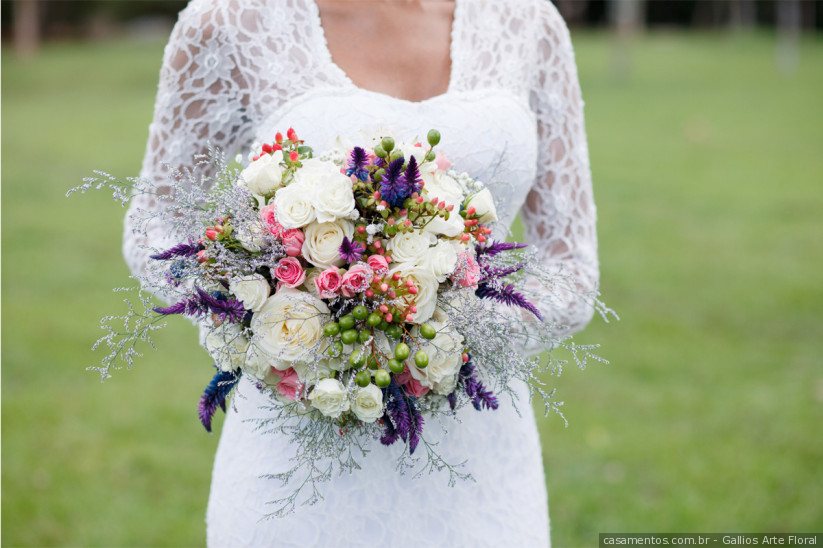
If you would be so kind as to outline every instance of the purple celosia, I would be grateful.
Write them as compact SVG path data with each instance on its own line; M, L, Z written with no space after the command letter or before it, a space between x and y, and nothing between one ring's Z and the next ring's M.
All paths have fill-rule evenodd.
M381 443L388 446L400 439L409 443L409 454L413 454L420 440L419 436L422 432L423 419L416 407L414 397L406 394L403 388L392 379L390 385L383 390L386 407L386 411L382 419L385 429L384 433L381 439Z
M403 194L402 199L404 200L416 192L420 192L422 180L420 177L416 159L412 155L408 163L404 173L400 178L399 183Z
M493 267L487 264L483 263L481 265L485 274L484 279L499 279L519 271L527 265L523 262L515 265L503 268L499 267Z
M382 198L391 205L397 207L401 206L406 197L408 197L405 193L405 179L403 176L403 170L404 158L400 158L390 163L387 168L380 185L380 190Z
M527 247L527 244L492 241L487 244L477 244L475 247L478 259L483 255L492 256L496 255L502 252L514 249L519 249Z
M350 155L350 159L348 161L348 169L345 171L347 176L355 175L360 181L367 181L369 174L366 166L368 163L368 156L365 150L360 147L354 147Z
M543 319L541 314L536 307L525 298L521 293L517 292L515 286L511 284L503 284L498 287L494 284L488 283L480 283L475 293L479 298L488 298L509 306L518 306L531 312L541 320Z
M479 411L483 407L494 410L498 409L499 405L496 397L491 390L487 389L477 377L474 364L469 359L461 368L458 374L457 385L456 389L463 389L467 395L471 398L472 405ZM455 409L456 400L455 391L448 395L448 399L451 409Z
M340 257L348 263L350 264L361 260L366 250L365 244L354 240L350 240L344 236L343 241L339 249Z
M188 244L180 244L158 254L151 255L150 258L157 260L166 260L181 257L190 257L195 255L200 251L204 249L204 246L192 243L190 239Z
M201 398L198 408L198 414L201 422L207 431L211 433L211 424L213 416L218 406L225 412L226 410L226 399L239 380L242 374L242 370L238 369L235 371L218 371L206 388Z
M191 316L202 317L208 314L216 314L220 320L235 323L241 322L246 315L246 311L242 303L233 298L218 298L195 286L195 294L169 307L157 307L152 310L156 312L165 315L181 314Z

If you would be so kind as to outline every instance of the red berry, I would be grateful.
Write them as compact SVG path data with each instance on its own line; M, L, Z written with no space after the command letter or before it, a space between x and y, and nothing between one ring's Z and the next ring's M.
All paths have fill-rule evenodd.
M297 162L299 158L299 154L295 151L291 151L289 154L289 158L291 162Z
M289 128L287 132L287 137L292 141L297 141L298 139L297 135L294 129L293 128Z
M279 144L283 142L283 137L281 133L279 132L277 132L275 136L275 142Z
M269 153L273 152L273 149L271 145L267 143L262 145L262 151L265 153Z

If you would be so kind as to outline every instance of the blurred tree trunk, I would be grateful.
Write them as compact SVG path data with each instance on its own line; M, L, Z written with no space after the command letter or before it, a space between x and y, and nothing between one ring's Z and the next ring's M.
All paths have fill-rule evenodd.
M23 58L30 58L35 54L39 46L40 38L40 19L39 0L15 0L13 7L14 13L14 47L17 54Z
M754 0L732 0L730 7L730 25L734 31L742 30L746 31L751 30L756 26L756 6Z
M622 79L630 75L632 67L632 45L635 36L644 23L645 19L645 7L644 0L613 0L610 5L610 17L613 30L613 44L610 62L610 71L615 78Z
M798 46L801 24L801 6L799 0L781 0L776 3L777 34L776 53L776 60L778 68L782 73L789 75L794 73L797 67L799 54Z

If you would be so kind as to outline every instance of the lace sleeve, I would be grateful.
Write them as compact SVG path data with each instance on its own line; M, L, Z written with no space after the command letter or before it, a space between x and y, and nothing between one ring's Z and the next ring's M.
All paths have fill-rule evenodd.
M153 120L149 128L149 138L140 176L154 184L155 193L134 196L126 216L123 247L125 259L133 274L138 275L146 272L148 256L156 249L179 243L167 241L169 231L159 222L149 223L144 234L137 220L146 213L159 211L172 200L168 178L170 168L192 168L194 155L205 152L209 143L220 148L230 157L249 137L251 123L246 111L249 103L247 81L243 76L236 52L236 22L230 19L233 2L196 1L182 11L165 50L156 100Z
M583 114L583 105L569 32L562 18L549 2L544 2L544 12L536 40L537 68L530 99L537 116L537 129L539 142L537 176L521 212L525 227L526 241L538 250L542 263L553 271L573 277L575 291L568 291L559 298L535 291L545 320L557 326L562 333L571 334L585 327L593 315L592 296L596 291L599 277L595 223L596 219Z

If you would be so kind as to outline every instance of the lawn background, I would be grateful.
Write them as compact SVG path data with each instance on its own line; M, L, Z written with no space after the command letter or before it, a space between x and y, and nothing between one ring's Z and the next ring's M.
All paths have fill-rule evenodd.
M801 42L798 72L785 77L776 70L772 34L648 34L635 44L631 74L612 77L607 34L573 33L584 94L599 221L602 293L623 320L607 325L597 320L578 339L599 344L612 365L573 370L554 380L571 425L552 417L540 421L555 546L595 546L598 532L823 532L823 283L823 40L809 36ZM132 371L120 371L104 384L84 368L100 358L90 352L100 315L121 311L120 298L108 289L124 284L128 273L120 254L123 210L102 193L64 198L65 192L96 168L125 176L138 174L150 120L163 43L121 41L49 44L31 62L21 62L3 48L2 69L2 546L203 546L204 514L217 435L207 435L196 421L196 402L210 375L192 327L181 319L158 336L160 352L150 352Z

